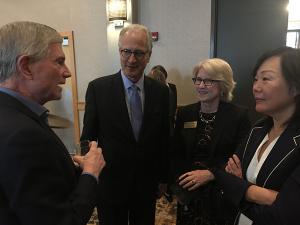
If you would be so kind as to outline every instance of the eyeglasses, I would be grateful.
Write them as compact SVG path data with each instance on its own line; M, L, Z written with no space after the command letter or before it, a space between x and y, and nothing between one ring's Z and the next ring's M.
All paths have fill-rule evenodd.
M211 86L215 83L219 81L218 80L206 79L202 79L199 77L194 78L196 77L192 78L193 81L195 85L200 85L202 81L206 87L210 87Z
M120 52L121 52L121 56L127 59L128 58L133 54L135 58L139 60L143 59L143 58L147 52L144 52L139 50L135 50L133 51L129 49L121 49Z

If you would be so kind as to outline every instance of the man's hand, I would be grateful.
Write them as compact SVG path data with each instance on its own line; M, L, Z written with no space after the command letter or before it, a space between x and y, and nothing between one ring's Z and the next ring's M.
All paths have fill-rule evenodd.
M97 148L97 143L94 141L92 141L90 145L90 147L89 151L86 155L82 156L74 156L73 159L75 162L79 164L83 171L83 173L88 173L93 175L96 177L98 177L102 170L105 165L105 161L103 157L102 150L101 148Z

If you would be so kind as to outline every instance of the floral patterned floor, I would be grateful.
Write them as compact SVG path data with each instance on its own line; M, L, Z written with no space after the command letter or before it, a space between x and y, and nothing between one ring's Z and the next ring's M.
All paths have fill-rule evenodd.
M157 201L156 208L156 220L155 225L175 225L176 223L176 211L177 207L176 200L174 200L170 203L167 201L165 197L163 197ZM95 211L87 225L100 225L98 220L96 210Z

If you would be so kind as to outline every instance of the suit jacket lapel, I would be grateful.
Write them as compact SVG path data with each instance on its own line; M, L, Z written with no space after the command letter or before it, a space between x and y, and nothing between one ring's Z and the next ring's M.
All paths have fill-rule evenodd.
M116 119L114 124L118 129L119 130L123 130L124 134L131 138L135 140L131 124L129 115L126 101L125 90L123 82L121 75L121 72L118 72L112 81L112 86L108 89L111 93L111 95L112 99L108 100L112 106L114 109L110 112L112 113L116 113L115 117Z
M141 139L145 133L146 127L147 127L147 123L150 122L152 122L148 119L151 114L151 113L154 108L153 101L151 101L151 99L155 99L153 90L152 92L152 88L151 84L147 78L148 77L144 77L144 108L142 126L140 132L140 136L139 140L141 140Z
M42 127L54 138L64 151L65 155L67 155L68 159L69 157L70 159L68 151L62 142L54 132L45 121L33 112L27 107L16 99L6 94L0 92L0 99L2 105L6 105L9 107L13 108L18 111L19 111L29 117L34 121L40 125Z
M15 98L7 94L0 92L0 98L2 102L1 105L5 105L18 111L26 115L35 121L41 126L45 128L49 127L39 116L34 113L27 107L22 103Z
M191 150L191 152L189 152L189 157L192 158L192 156L193 152L196 147L198 141L197 137L197 133L199 124L198 117L199 119L200 102L199 102L195 104L194 103L191 107L191 111L190 109L189 114L187 117L189 117L183 122L192 122L196 121L197 123L197 127L192 129L188 128L189 129L190 129L189 135L190 134L192 139L191 140L192 146L191 148L187 148ZM184 124L182 125L184 126ZM186 128L182 128L184 129Z
M254 127L253 127L247 140L245 147L239 156L239 158L241 159L243 175L245 178L246 176L247 169L257 149L257 148L265 136L269 129L269 127L256 126Z
M297 132L292 128L287 128L282 134L279 138L271 151L268 156L266 161L265 162L262 166L257 177L257 184L263 185L264 187L270 175L275 172L276 174L276 169L289 154L293 151L294 151L297 146L297 141L299 141L299 138L298 138L300 134Z
M300 141L300 133L289 126L282 134L279 138L271 151L268 156L266 161L262 166L257 177L256 182L258 185L265 186L268 180L272 173L276 172L276 169L280 164L289 154L293 152ZM246 177L247 169L258 147L265 136L270 129L270 125L265 125L263 126L255 126L251 131L245 147L240 156L242 163L243 176Z
M216 114L216 118L214 124L214 128L211 135L212 137L211 149L210 153L210 157L211 159L214 155L217 143L218 143L221 136L223 130L227 128L223 127L225 126L225 122L224 118L227 116L225 106L222 102L220 102L218 110Z

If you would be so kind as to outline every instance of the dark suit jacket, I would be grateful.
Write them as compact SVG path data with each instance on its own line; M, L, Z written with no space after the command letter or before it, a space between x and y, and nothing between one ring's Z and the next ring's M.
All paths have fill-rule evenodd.
M250 129L250 122L247 110L229 103L223 102L221 101L217 112L212 135L212 145L210 150L209 167L222 167L227 161L230 156L236 151L238 146L247 135ZM200 107L200 102L178 108L175 130L175 153L173 162L174 162L173 170L175 171L175 177L191 170L191 166L193 163L193 152L196 147L197 141L197 127L189 128L184 128L184 124L187 122L195 122L198 120Z
M84 125L81 139L98 140L98 144L102 147L106 165L100 176L99 191L101 200L107 201L113 204L126 203L134 193L140 199L155 198L158 182L167 182L167 158L169 127L168 117L169 103L169 93L167 87L152 79L145 76L144 85L145 98L143 120L138 143L134 138L127 107L125 99L125 91L120 71L116 74L99 78L89 83L86 95L86 105L84 119Z
M258 186L264 187L273 190L280 191L275 201L271 206L252 204L244 200L244 195L250 184L246 181L235 177L222 171L216 171L216 179L224 186L225 193L234 203L240 207L242 212L254 221L253 225L288 225L299 224L300 192L300 127L299 123L291 123L279 138L268 156L260 170L256 181ZM257 148L265 136L272 126L270 119L265 119L255 125L244 145L237 153L241 161L242 165L243 177L246 177L246 172L250 162Z
M78 180L78 173L66 149L62 143L45 122L28 108L16 99L4 93L0 92L0 169L0 225L83 225L87 223L95 205L96 192L97 188L96 180L92 177L88 175L81 175Z

